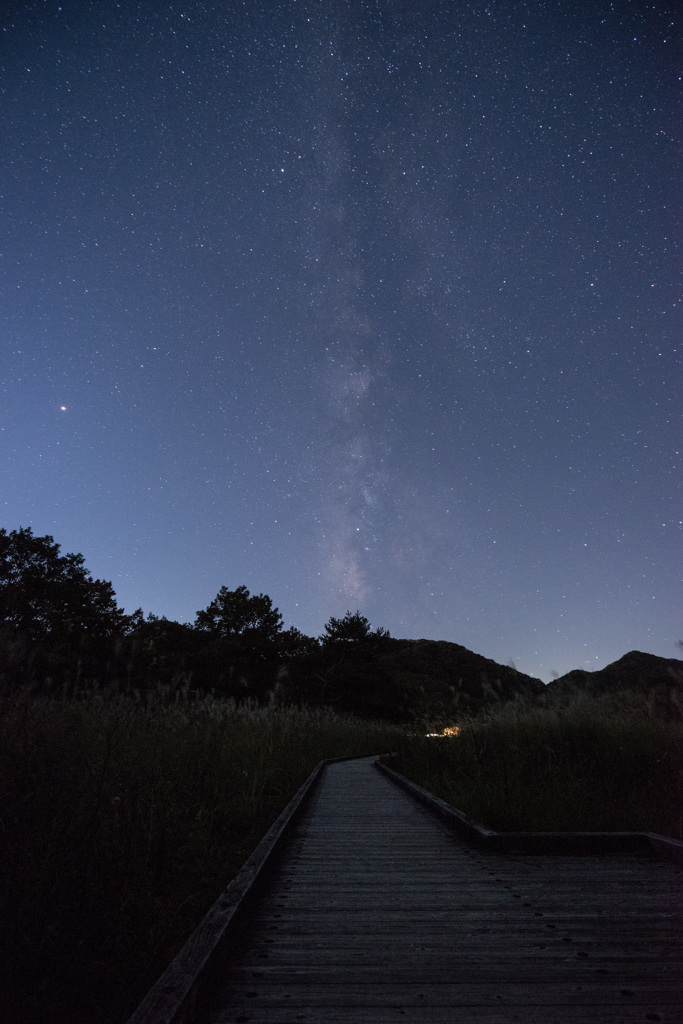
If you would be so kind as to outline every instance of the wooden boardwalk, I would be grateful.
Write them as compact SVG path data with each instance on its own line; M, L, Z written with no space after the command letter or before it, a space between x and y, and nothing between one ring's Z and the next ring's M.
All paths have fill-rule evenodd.
M655 1021L683 1024L681 865L645 856L518 856L481 852L462 843L452 832L379 773L368 759L329 765L264 894L257 900L241 950L226 962L210 1024L386 1024L390 1022L520 1024L608 1024Z

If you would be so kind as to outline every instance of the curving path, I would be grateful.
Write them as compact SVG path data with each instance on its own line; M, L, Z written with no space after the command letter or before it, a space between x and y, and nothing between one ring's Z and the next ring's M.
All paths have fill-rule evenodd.
M668 1024L683 1023L683 984L681 890L683 867L670 861L628 856L518 856L484 853L469 847L364 759L329 765L264 895L258 899L242 950L227 963L211 1024L364 1024L485 1022L491 1024L616 1024L659 1021Z

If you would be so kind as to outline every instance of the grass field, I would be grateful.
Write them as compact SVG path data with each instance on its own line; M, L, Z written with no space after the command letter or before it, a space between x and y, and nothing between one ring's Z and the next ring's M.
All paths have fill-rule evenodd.
M147 701L101 695L55 700L17 693L0 697L0 951L5 979L0 996L0 1019L19 1024L104 1024L124 1021L231 878L320 758L382 752L396 746L396 730L321 711L235 705L210 699L167 703L160 694Z
M463 723L457 735L438 737L411 736L401 739L398 756L386 762L406 776L450 803L483 825L494 830L651 831L683 839L683 723L661 720L643 707L616 706L595 701L584 701L559 709L520 710L506 709Z
M557 710L503 711L463 723L457 735L432 739L320 710L241 705L212 699L172 701L161 692L145 699L101 694L55 699L24 692L0 694L0 951L6 980L0 992L0 1019L19 1024L122 1024L320 758L399 750L390 764L489 827L500 830L649 830L683 839L683 725L662 721L643 707L613 707L592 700Z

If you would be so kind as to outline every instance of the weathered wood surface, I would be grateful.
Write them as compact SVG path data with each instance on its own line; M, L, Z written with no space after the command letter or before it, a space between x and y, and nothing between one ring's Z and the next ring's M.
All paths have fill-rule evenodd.
M216 1024L386 1024L407 1020L429 1024L464 1022L495 1024L607 1024L654 1021L679 1024L683 1021L681 865L648 857L584 856L518 856L474 850L363 760L330 765L310 802L265 893L256 901L241 951L224 962L212 1014L200 1020Z

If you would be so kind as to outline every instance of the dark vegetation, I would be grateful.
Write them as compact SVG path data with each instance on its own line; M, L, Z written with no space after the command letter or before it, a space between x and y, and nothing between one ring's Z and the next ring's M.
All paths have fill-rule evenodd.
M563 706L500 708L462 723L456 736L403 736L396 755L387 761L392 767L461 810L481 824L498 831L651 831L683 840L683 726L680 720L664 719L653 713L652 704L633 693L620 693L609 699L577 700Z
M449 642L394 639L357 612L330 619L317 640L284 626L269 597L223 587L191 625L119 610L111 584L91 578L80 555L62 555L53 538L0 529L0 921L0 949L6 981L0 988L0 1019L23 1024L123 1022L320 757L398 750L398 768L493 828L648 829L681 837L683 662L633 652L600 673L572 672L548 685ZM424 738L456 723L462 728L457 738Z
M327 707L365 717L407 723L453 718L513 699L527 698L544 692L542 682L448 642L395 640L382 628L372 630L367 619L358 612L330 618L320 639L309 638L295 628L282 629L282 617L267 595L251 595L243 585L232 591L224 586L206 609L198 611L192 626L138 611L128 616L117 607L111 584L90 578L81 555L61 555L52 537L35 537L28 528L10 532L0 530L0 681L9 687L28 686L51 695L101 691L143 695L164 690L169 697L206 694L261 703L271 701Z
M0 1020L20 1024L106 1024L125 1021L320 758L389 751L396 745L395 728L320 711L206 699L172 701L148 693L144 702L127 695L95 694L57 699L17 690L0 698L0 956L3 966L0 990Z

